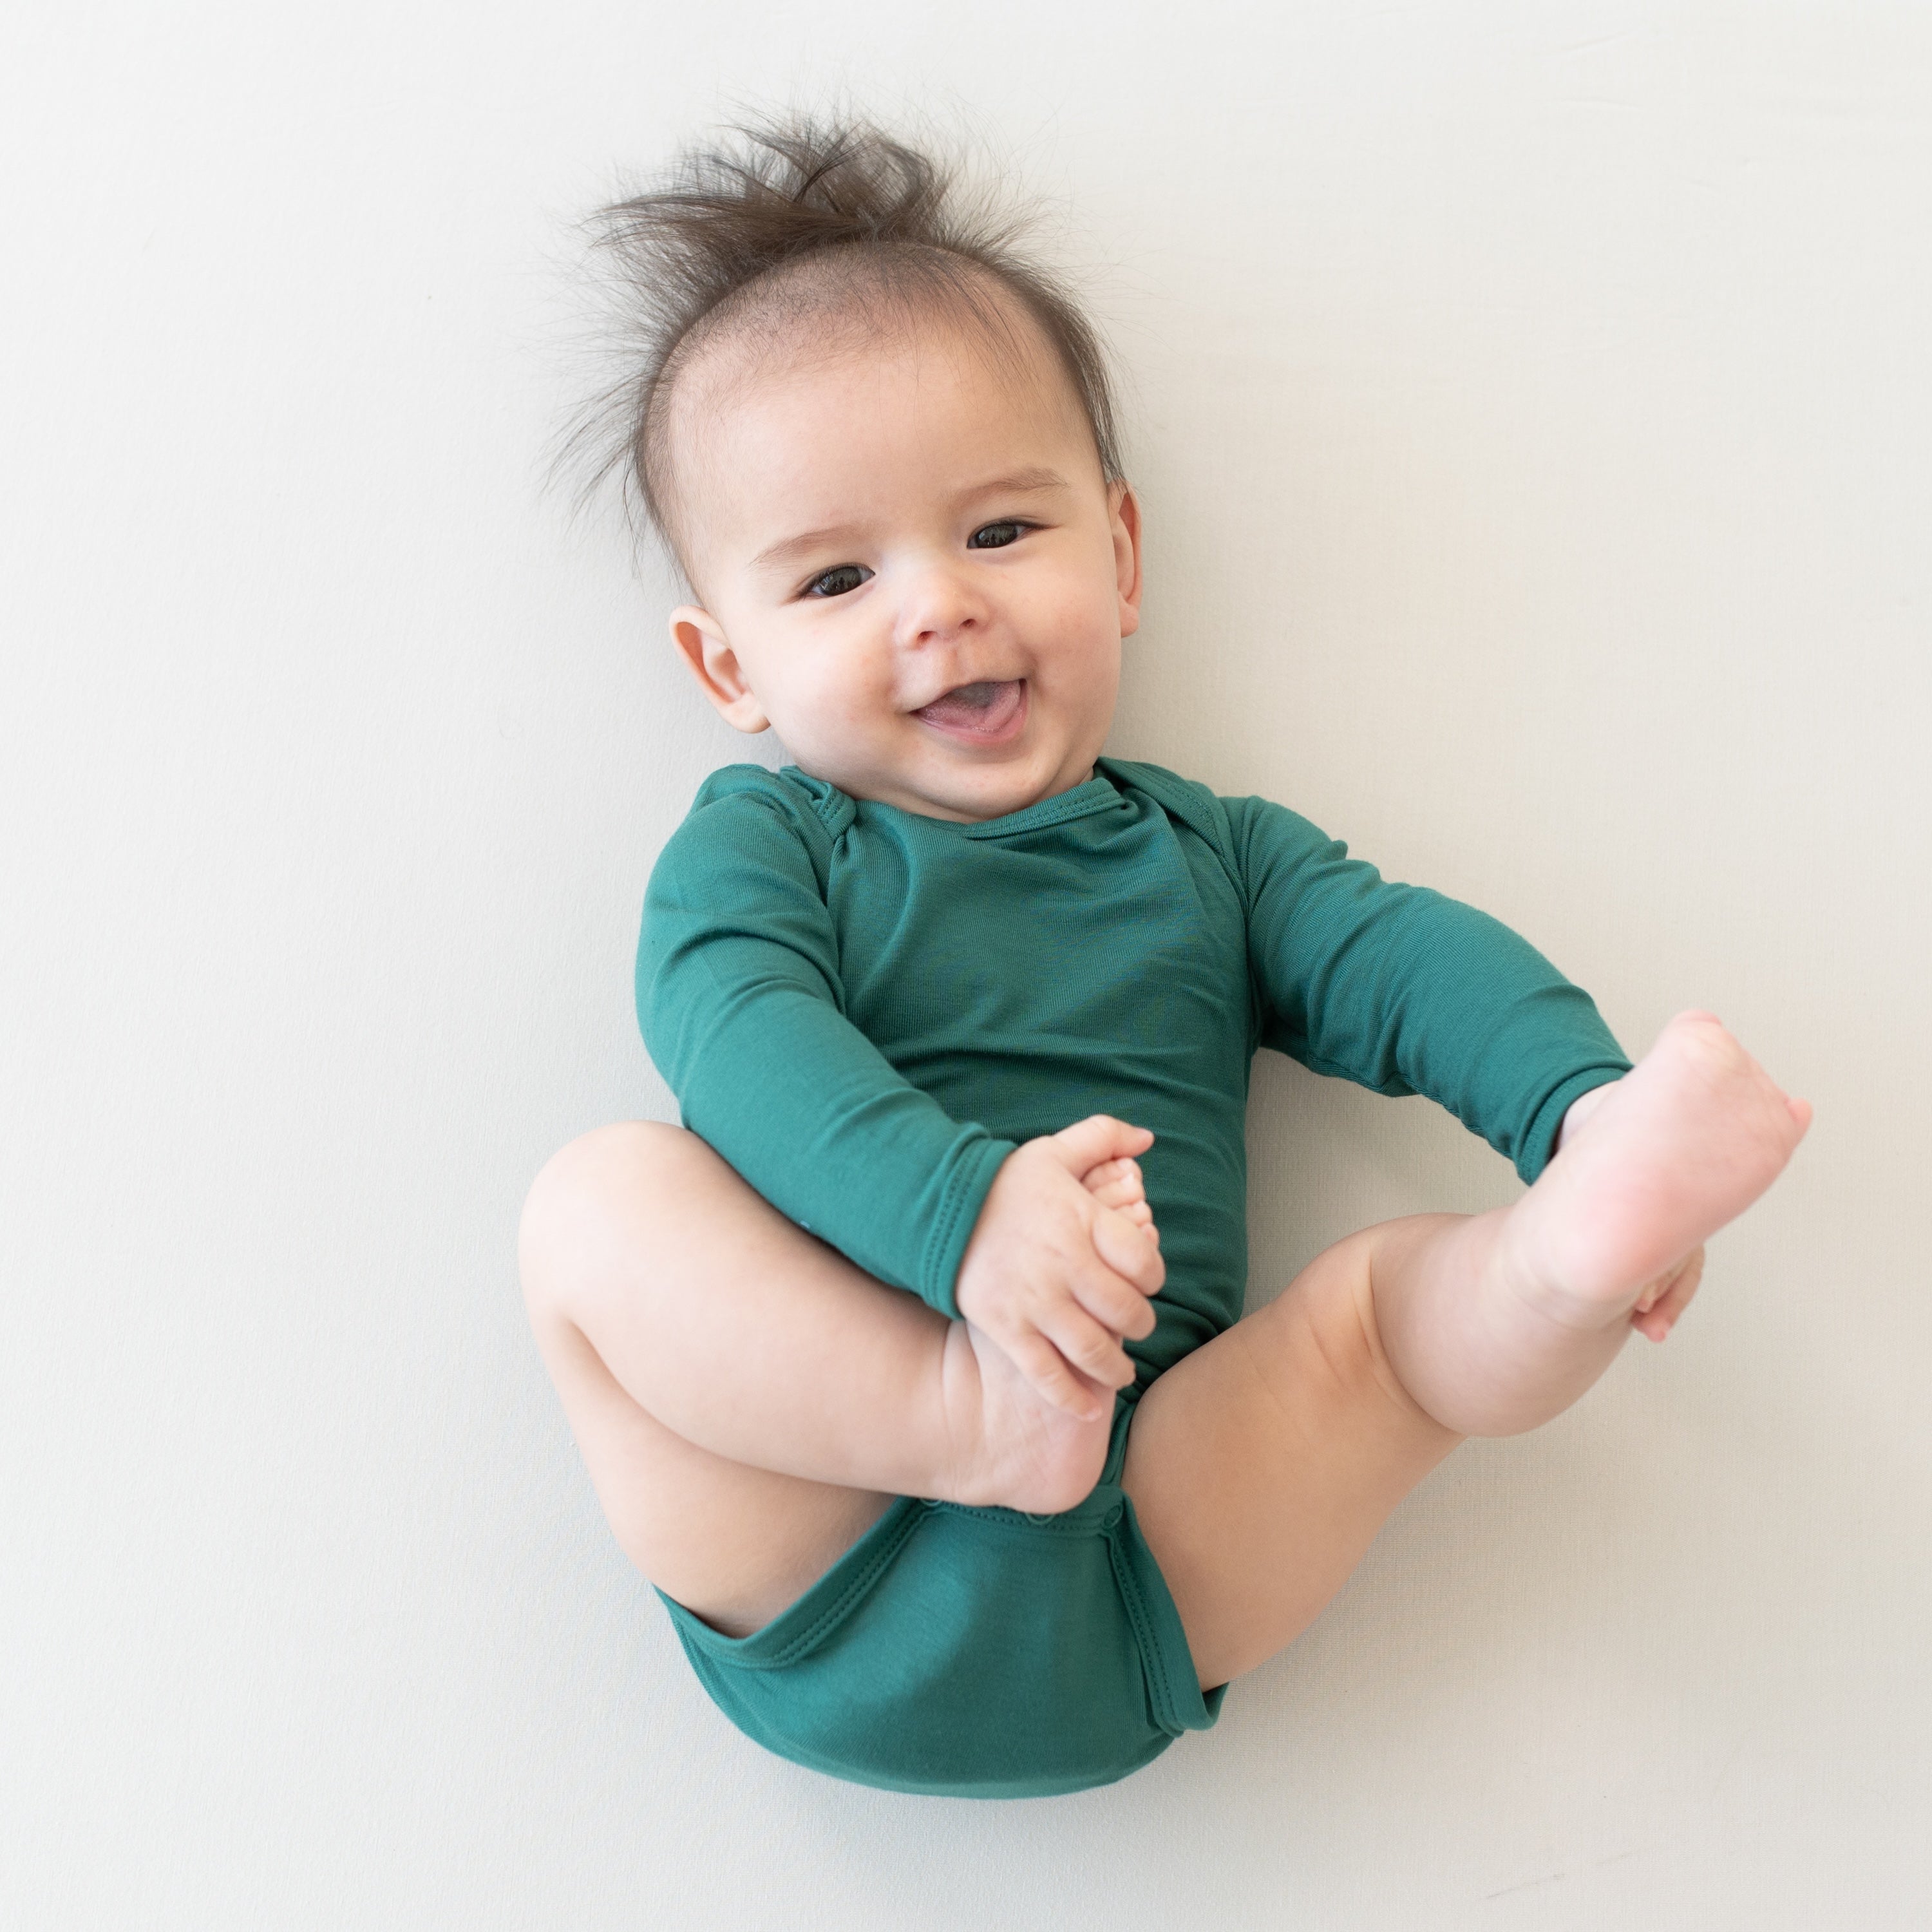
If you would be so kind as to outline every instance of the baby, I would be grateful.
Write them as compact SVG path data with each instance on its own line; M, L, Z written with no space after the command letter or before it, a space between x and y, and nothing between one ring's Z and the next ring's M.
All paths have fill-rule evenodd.
M1588 999L1524 941L1472 908L1381 876L1290 810L1102 754L1142 594L1141 513L1118 460L1104 358L1077 307L994 225L957 213L939 170L873 130L792 122L761 130L742 152L689 157L674 185L606 209L604 236L648 308L640 369L620 392L622 461L692 590L670 629L698 688L735 728L778 733L794 764L729 766L708 778L650 877L636 982L645 1040L686 1124L624 1124L578 1140L544 1169L524 1213L520 1257L535 1331L616 1537L662 1597L707 1691L749 1736L800 1764L890 1789L981 1796L1060 1793L1118 1779L1216 1717L1226 1684L1289 1643L1337 1590L1397 1502L1466 1436L1528 1430L1574 1402L1636 1330L1662 1341L1697 1288L1703 1242L1772 1184L1809 1122L1712 1015L1680 1014L1634 1070ZM1251 1058L1264 1046L1388 1094L1428 1094L1513 1160L1528 1190L1506 1210L1406 1217L1344 1240L1245 1318L1245 1104Z

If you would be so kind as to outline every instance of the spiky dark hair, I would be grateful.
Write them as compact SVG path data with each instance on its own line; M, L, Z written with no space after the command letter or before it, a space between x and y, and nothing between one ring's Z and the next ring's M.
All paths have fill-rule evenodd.
M610 322L624 367L578 413L560 440L551 469L580 475L580 504L621 472L625 503L677 548L665 410L679 373L704 343L727 327L782 327L805 305L885 330L938 313L971 326L998 353L1024 354L1012 326L1011 303L1033 322L1062 366L1091 430L1102 472L1110 482L1122 475L1112 385L1101 340L1066 287L1020 248L1032 224L1026 209L962 188L958 170L858 118L790 116L740 124L724 143L684 150L660 182L598 208L582 224L592 248L614 276Z

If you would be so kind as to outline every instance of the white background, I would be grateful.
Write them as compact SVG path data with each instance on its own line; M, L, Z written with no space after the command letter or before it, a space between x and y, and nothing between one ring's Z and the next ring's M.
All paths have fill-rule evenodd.
M758 4L37 4L11 10L0 52L4 170L0 1917L9 1927L1906 1928L1932 1916L1932 1426L1924 1217L1932 863L1932 14L1910 6ZM662 639L668 579L638 573L614 514L574 525L538 487L546 440L582 386L568 350L566 223L742 102L915 110L980 128L1016 178L1066 211L1051 250L1080 271L1126 369L1131 458L1150 530L1146 619L1112 744L1233 791L1281 798L1396 875L1468 897L1510 920L1596 994L1633 1049L1674 1010L1715 1007L1819 1122L1786 1180L1714 1246L1708 1288L1662 1350L1639 1343L1577 1412L1534 1436L1460 1453L1398 1515L1344 1595L1292 1652L1237 1684L1216 1730L1115 1788L1030 1803L922 1801L842 1786L761 1755L700 1694L654 1600L606 1534L526 1334L512 1240L524 1190L547 1154L614 1117L669 1114L630 1013L631 955L643 885L702 774L749 748L700 706ZM1275 1060L1258 1070L1251 1138L1258 1290L1351 1228L1422 1207L1508 1199L1504 1165L1425 1102L1377 1100Z

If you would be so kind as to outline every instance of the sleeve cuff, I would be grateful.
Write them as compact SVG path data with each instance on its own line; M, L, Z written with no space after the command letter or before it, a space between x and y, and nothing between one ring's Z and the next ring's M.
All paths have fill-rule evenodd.
M1018 1144L1009 1141L988 1138L977 1142L952 1175L925 1247L917 1288L921 1298L949 1319L961 1319L955 1298L957 1274L986 1197L1001 1165Z
M1631 1070L1631 1062L1621 1060L1601 1062L1575 1072L1550 1093L1537 1111L1520 1144L1516 1163L1518 1173L1526 1184L1533 1184L1549 1163L1562 1120L1571 1105L1585 1093L1617 1080Z

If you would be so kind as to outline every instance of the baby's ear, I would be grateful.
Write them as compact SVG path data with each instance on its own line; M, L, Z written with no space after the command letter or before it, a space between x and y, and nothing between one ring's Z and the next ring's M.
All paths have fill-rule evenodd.
M1110 485L1109 496L1120 606L1121 636L1132 635L1137 630L1142 596L1141 520L1138 502L1130 485L1123 478Z
M684 604L673 610L669 622L673 644L710 701L725 719L741 731L754 735L768 729L770 723L745 676L743 670L722 627L711 614L696 605Z

